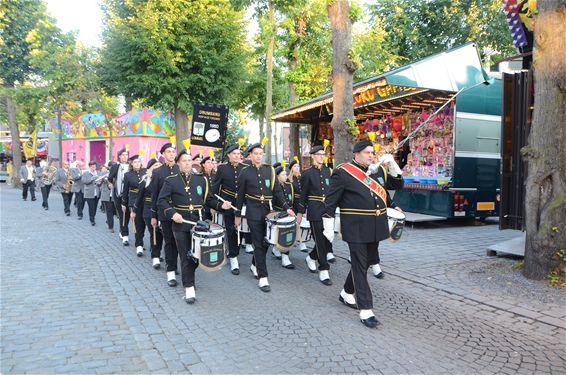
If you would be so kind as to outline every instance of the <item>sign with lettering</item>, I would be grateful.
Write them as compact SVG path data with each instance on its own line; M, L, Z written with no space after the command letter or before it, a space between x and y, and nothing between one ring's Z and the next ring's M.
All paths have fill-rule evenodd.
M228 110L228 106L197 103L194 106L192 122L191 140L190 144L216 148L223 148L227 130Z
M369 104L374 104L409 94L414 94L425 90L412 87L400 86L388 84L380 87L374 87L354 95L354 106L355 108Z

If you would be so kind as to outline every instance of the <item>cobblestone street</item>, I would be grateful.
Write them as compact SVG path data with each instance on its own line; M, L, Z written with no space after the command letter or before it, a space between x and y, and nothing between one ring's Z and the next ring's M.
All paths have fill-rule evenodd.
M547 295L538 301L512 285L479 283L477 275L498 265L509 270L516 261L510 258L486 256L486 246L515 237L517 233L499 230L494 221L478 226L450 223L408 226L399 243L382 242L381 257L385 278L379 280L369 275L374 297L374 312L382 324L376 329L365 328L359 321L357 311L347 308L337 300L349 268L346 244L337 239L333 242L338 260L329 271L335 285L324 286L307 270L303 253L293 250L290 257L297 268L293 270L282 269L280 261L268 254L268 265L271 293L261 293L249 270L251 255L240 254L241 275L233 276L227 266L219 272L207 273L197 270L197 303L188 306L182 299L183 287L168 288L164 268L153 270L148 252L141 258L135 257L135 246L123 247L117 233L111 234L104 223L104 215L98 212L96 227L91 227L87 218L79 222L74 207L70 217L64 216L61 194L52 191L49 211L43 211L40 201L22 201L20 192L4 185L1 189L1 373L6 374L70 373L75 374L106 373L316 374L331 373L411 374L566 374L566 293L529 280L526 285L538 288Z

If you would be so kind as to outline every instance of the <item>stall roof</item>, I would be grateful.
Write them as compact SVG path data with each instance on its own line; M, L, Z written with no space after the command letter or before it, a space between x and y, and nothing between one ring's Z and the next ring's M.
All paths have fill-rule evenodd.
M488 79L487 75L482 68L477 48L473 41L453 49L437 54L370 79L354 84L353 88L355 116L359 120L387 114L396 115L411 109L425 108L441 104L452 97L454 93L463 88L471 87ZM304 103L281 111L273 115L272 119L277 122L312 124L322 121L330 121L332 117L332 91Z

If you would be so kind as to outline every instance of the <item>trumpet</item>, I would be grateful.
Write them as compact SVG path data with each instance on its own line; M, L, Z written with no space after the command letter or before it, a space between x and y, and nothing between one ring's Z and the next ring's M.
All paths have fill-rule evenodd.
M104 182L108 180L108 177L109 173L110 172L106 171L96 178L93 182L98 185L100 185Z

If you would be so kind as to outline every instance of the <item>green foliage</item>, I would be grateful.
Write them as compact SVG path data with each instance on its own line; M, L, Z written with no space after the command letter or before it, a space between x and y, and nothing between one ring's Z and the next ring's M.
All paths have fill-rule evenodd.
M547 279L552 287L566 288L566 249L559 249L554 253L554 257L559 260L559 265L555 269L551 271L547 277Z
M348 130L351 135L355 137L356 136L360 134L359 129L357 126L356 118L354 117L351 118L347 119L346 118L345 122L348 127Z
M394 54L403 58L408 62L414 61L459 45L472 40L477 42L482 54L486 51L492 51L495 58L511 55L515 51L502 8L501 0L428 0L424 1L402 0L378 0L376 4L369 6L370 13L375 24L381 23L387 33L387 48Z
M231 104L234 98L233 93L243 76L246 53L243 16L242 12L234 10L227 0L159 0L135 1L104 0L106 32L103 36L104 43L100 72L111 94L121 93L132 98L145 98L148 104L162 108L180 108L188 112L192 102L199 101Z
M512 267L512 268L517 270L520 269L524 268L524 260L523 260L516 262Z

